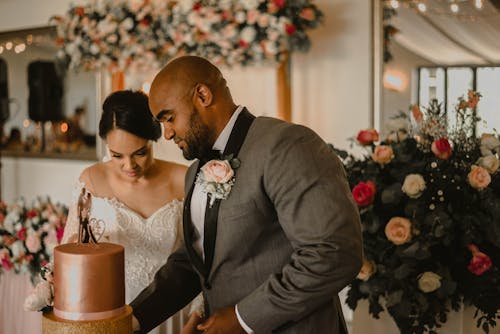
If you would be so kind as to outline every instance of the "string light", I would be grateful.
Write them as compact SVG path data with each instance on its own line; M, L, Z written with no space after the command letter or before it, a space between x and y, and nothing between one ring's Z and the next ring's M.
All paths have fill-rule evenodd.
M11 50L12 46L13 48L13 43L10 41L9 41L5 43L5 46L6 50Z
M420 12L424 12L428 9L427 8L426 4L421 2L421 3L418 4L417 7Z
M475 0L474 3L475 7L480 10L481 9L483 8L483 1L481 0Z
M459 12L459 5L456 3L451 3L450 5L450 9L454 14L455 12L455 14Z
M4 50L3 46L0 46L0 54L2 54Z
M399 7L399 1L397 0L391 0L390 2L390 6L394 9L400 8Z

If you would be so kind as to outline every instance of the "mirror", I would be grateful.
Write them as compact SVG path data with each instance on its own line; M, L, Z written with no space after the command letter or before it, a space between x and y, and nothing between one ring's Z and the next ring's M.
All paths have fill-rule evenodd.
M374 20L376 25L386 27L386 40L380 32L381 45L386 44L391 60L383 62L380 55L380 74L375 83L375 87L380 87L380 105L379 125L382 130L389 119L400 111L408 111L409 105L415 103L426 107L430 99L437 98L449 110L453 109L459 96L467 96L468 89L477 90L484 96L478 106L478 113L487 123L480 131L489 131L500 126L500 119L497 112L500 101L498 90L500 83L500 46L497 41L500 40L500 0L420 1L387 0L381 2L382 8Z
M65 71L63 67L54 60L57 50L55 28L49 26L15 31L0 32L0 66L3 62L3 69L0 73L0 92L3 126L2 155L49 157L68 159L96 160L96 117L98 90L98 74L91 72L83 72Z

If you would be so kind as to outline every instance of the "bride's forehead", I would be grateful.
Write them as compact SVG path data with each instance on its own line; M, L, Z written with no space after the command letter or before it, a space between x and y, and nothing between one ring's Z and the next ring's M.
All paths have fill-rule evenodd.
M108 146L110 150L115 152L124 154L128 153L132 153L146 146L149 147L150 141L147 139L139 137L129 132L119 129L114 129L107 134L106 141Z

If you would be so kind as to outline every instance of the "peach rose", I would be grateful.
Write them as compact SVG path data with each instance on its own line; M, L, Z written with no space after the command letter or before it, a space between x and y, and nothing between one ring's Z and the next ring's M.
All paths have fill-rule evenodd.
M472 165L471 170L468 175L468 181L470 185L474 188L478 190L482 190L486 188L490 183L491 181L491 177L487 170L482 167L474 165Z
M432 272L424 272L420 277L418 280L418 286L421 291L425 293L433 292L441 287L441 276L438 275Z
M441 138L434 141L431 146L431 149L435 156L441 159L446 160L450 157L452 153L452 149L450 144L447 138Z
M379 140L379 136L378 132L374 129L364 129L366 130L361 130L358 134L356 140L362 145L368 145L373 143L374 142Z
M366 281L376 272L376 266L374 261L370 261L365 259L363 259L363 264L361 269L357 276L357 278L361 280Z
M392 241L396 245L401 245L410 241L412 237L411 230L411 223L409 219L401 217L394 217L390 219L385 228L385 234L388 240Z
M423 118L423 114L419 106L415 104L416 105L412 105L411 108L412 115L416 122L419 123L421 122Z
M385 145L380 145L375 148L373 155L372 153L372 159L376 162L382 165L387 164L394 158L394 154L391 146Z
M229 181L233 177L234 173L231 166L227 160L210 160L201 168L205 181L210 182L221 183L225 183Z
M478 165L483 168L487 170L490 174L494 174L498 169L500 166L500 162L496 156L494 155L486 155L488 156L481 157L478 161Z
M402 188L402 190L408 197L413 198L417 198L421 196L426 187L426 184L424 178L419 174L408 174L405 178Z
M469 90L468 93L468 106L473 109L476 108L481 96L479 93L472 90Z

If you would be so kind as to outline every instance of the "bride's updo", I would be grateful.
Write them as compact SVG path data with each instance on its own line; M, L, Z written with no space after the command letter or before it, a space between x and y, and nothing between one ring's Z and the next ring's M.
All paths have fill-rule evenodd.
M103 110L99 124L99 136L105 140L109 132L114 129L120 129L144 139L156 141L161 135L161 127L158 121L153 117L148 104L148 96L140 91L123 90L117 91L109 95L105 100L103 104Z

